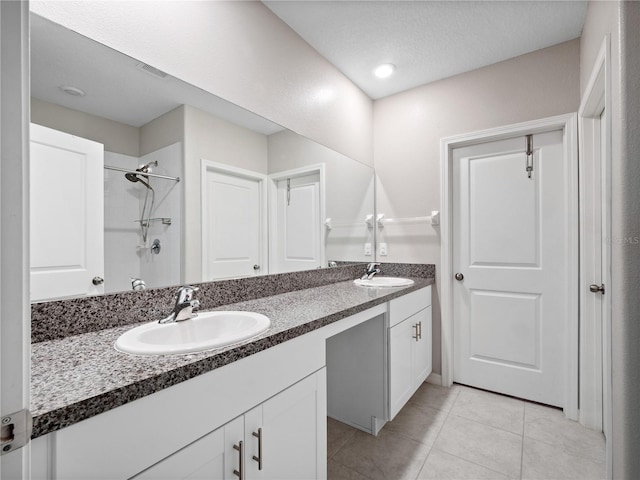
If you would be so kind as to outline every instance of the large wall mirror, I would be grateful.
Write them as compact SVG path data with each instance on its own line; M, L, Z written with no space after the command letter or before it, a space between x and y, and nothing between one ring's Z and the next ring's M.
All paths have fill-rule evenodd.
M189 84L39 16L31 14L32 131L31 144L31 271L33 301L124 291L143 287L156 287L325 267L332 262L371 262L374 239L374 174L373 169Z

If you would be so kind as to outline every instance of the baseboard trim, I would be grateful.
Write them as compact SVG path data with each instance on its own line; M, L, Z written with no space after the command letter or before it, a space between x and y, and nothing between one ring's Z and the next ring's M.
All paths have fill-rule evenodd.
M442 379L441 374L437 373L431 373L426 380L427 383L433 384L441 386L442 384Z

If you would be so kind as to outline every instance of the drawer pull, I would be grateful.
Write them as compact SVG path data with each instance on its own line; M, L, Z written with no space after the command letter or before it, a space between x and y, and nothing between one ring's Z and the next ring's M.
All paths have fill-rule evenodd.
M263 456L262 451L262 428L258 428L258 432L252 432L252 435L257 438L258 438L258 456L256 457L255 455L252 457L254 461L258 462L258 470L262 470L262 460Z
M417 341L419 341L420 337L419 330L419 323L416 324L412 326L415 330L415 336L411 336Z
M240 479L238 480L244 480L244 442L240 441L238 445L234 444L233 448L239 452L239 469L237 470L234 469L233 473Z

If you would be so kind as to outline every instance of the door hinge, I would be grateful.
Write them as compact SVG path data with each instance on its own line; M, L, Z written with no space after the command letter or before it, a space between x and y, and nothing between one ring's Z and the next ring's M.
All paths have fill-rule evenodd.
M528 175L528 178L531 178L531 174L533 170L533 136L534 135L530 134L526 136L526 171Z
M0 449L0 455L6 454L25 446L30 440L32 433L32 417L28 408L8 415L2 416L1 424Z

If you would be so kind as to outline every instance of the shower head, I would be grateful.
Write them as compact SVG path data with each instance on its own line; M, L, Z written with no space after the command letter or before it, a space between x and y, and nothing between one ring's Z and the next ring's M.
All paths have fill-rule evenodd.
M135 172L139 172L142 174L151 172L151 167L159 165L157 161L153 161L137 168ZM139 177L138 174L130 173L125 174L126 179L134 183L139 181L144 184L149 188L151 187ZM144 177L147 178L149 177Z

